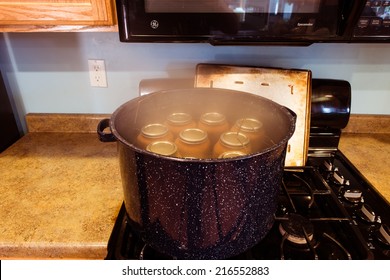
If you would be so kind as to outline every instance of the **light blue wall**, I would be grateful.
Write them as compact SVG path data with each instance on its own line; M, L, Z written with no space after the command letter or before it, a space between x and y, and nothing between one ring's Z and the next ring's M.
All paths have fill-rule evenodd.
M390 114L390 44L317 44L307 47L276 47L266 46L262 47L212 46L208 44L120 44L117 33L10 33L0 35L0 65L21 118L27 113L34 112L59 113L111 113L122 103L137 96L139 83L141 79L175 77L192 77L197 63L220 63L304 69L311 69L314 78L331 78L348 80L352 86L352 114ZM89 84L87 59L104 59L106 64L108 88L93 88Z

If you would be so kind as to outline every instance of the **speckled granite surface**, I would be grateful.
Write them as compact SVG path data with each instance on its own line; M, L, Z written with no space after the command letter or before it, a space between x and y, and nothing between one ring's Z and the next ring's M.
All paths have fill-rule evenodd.
M97 138L96 134L88 133L29 133L8 149L0 154L0 191L1 195L0 206L0 259L9 258L64 258L103 259L106 254L106 246L122 201L122 191L116 149L116 143L101 143Z
M34 113L32 114L26 114L26 121L29 133L40 132L52 132L75 133L96 133L97 125L101 119L110 117L110 115L104 114L60 114Z
M390 133L377 133L373 134L363 133L343 133L339 144L339 148L375 188L390 202Z
M122 190L116 148L116 143L101 143L94 132L98 121L105 116L99 115L74 115L32 114L27 116L30 132L7 150L0 154L0 259L13 258L43 259L48 258L60 259L64 258L103 259L106 254L106 248L109 237L122 201ZM343 133L340 148L374 186L390 201L390 174L389 170L390 146L390 130L389 133L371 134ZM91 133L79 133L83 131Z
M355 133L386 134L390 133L390 115L374 115L352 114L349 119L348 124L343 130L343 132L348 133Z
M341 139L339 144L339 148L375 188L390 202L390 115L358 115L351 115L347 127L343 130Z

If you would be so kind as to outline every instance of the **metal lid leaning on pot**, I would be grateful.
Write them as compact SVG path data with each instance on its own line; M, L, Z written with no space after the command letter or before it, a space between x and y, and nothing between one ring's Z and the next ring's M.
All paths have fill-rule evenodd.
M153 124L149 124L145 126L141 129L141 133L146 137L151 138L155 138L163 136L167 134L168 133L168 129L165 125L157 123Z
M196 128L187 128L189 129L185 129L180 132L179 137L182 141L188 144L198 144L204 142L207 138L207 133L203 130Z
M150 144L146 147L146 150L151 152L166 156L175 156L177 153L177 146L173 143L169 141L157 141Z

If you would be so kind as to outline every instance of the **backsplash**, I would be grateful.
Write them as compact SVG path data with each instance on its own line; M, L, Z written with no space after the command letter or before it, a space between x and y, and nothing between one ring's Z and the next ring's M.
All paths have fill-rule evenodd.
M348 80L352 87L352 114L390 114L390 67L389 44L315 44L309 47L255 46L246 47L232 46L212 46L208 44L146 44L140 43L130 44L120 43L116 33L6 33L0 35L0 66L9 91L13 97L14 105L18 111L22 126L26 130L24 119L25 113L77 113L106 114L112 113L119 105L132 98L138 96L138 86L141 79L162 78L182 78L193 77L197 63L219 63L240 65L274 67L308 69L312 71L314 78L330 78ZM88 59L105 59L108 88L90 87L88 68Z

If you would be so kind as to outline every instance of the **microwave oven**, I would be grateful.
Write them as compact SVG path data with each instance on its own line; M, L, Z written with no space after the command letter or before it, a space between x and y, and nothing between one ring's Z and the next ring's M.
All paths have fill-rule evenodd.
M307 45L320 42L390 42L390 1L352 0L116 0L119 33L121 42L208 42L214 45L226 44L231 45L239 44L244 45L273 44L292 45Z

